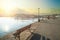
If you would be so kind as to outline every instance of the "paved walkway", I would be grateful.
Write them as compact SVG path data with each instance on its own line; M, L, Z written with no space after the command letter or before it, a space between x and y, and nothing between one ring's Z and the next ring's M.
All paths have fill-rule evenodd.
M42 22L38 23L38 26L34 33L40 34L42 38L43 39L46 40L46 39L51 40L60 40L60 21L59 23L60 19L49 19L51 20L40 21ZM46 38L44 39L43 36L44 36Z

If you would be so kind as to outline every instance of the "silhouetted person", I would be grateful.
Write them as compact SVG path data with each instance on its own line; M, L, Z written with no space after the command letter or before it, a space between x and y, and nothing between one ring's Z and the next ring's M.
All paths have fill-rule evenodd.
M50 16L46 17L49 19L50 19Z
M50 40L48 37L47 40Z
M38 22L40 22L40 19L38 19Z

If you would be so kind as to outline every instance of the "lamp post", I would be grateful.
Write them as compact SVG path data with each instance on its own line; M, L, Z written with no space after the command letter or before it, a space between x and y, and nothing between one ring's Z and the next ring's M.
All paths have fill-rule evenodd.
M38 8L38 22L40 22L39 13L40 15L40 8Z

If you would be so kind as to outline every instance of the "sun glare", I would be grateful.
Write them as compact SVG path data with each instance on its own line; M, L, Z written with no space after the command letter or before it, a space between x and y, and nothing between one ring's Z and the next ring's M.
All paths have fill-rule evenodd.
M10 28L9 30L10 26L8 25L2 25L2 30L5 32L9 32Z
M5 25L5 29L4 29L7 33L9 30L9 26L7 25Z
M3 1L2 6L3 10L4 8L5 14L6 15L11 15L11 11L16 7L16 2L8 1Z

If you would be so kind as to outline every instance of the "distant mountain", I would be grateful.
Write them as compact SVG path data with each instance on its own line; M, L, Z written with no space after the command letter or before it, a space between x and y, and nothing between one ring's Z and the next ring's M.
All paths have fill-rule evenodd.
M13 13L17 14L15 16L15 18L19 19L20 18L27 19L34 18L34 17L33 13L31 13L27 11L17 8L18 9L13 10Z
M13 11L13 13L20 14L33 14L29 12L19 8L15 8Z

